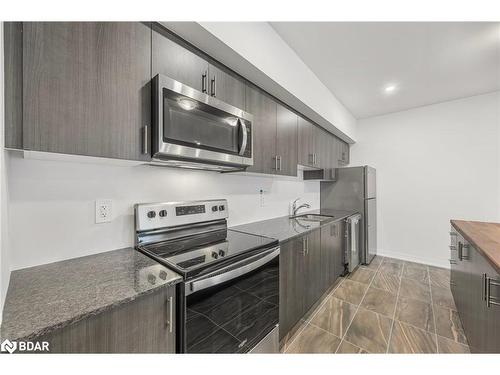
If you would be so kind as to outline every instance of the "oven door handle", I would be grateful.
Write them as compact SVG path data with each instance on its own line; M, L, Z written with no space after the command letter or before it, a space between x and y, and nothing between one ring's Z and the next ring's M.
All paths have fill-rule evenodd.
M280 254L280 247L276 247L268 251L266 255L259 254L216 271L212 274L210 274L199 279L188 282L185 292L186 296L202 290L225 282L243 275L252 271L267 263ZM248 263L247 262L253 258L257 258L255 261ZM231 269L225 273L225 269ZM241 263L242 267L237 267Z
M247 126L245 122L240 119L238 119L238 122L241 128L242 134L241 146L240 147L239 155L244 155L245 151L246 151L248 139L248 135Z

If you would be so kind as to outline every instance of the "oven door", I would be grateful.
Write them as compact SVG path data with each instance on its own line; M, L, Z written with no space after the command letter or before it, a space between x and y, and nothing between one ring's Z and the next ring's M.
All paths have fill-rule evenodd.
M277 332L279 317L279 247L275 247L196 279L185 281L185 315L183 344L185 353L244 353L249 352L273 332ZM277 344L268 351L277 352L279 349Z
M198 161L208 163L245 167L253 165L252 148L252 116L244 111L162 75L157 75L152 82L155 92L154 125L153 150L154 158L160 160Z

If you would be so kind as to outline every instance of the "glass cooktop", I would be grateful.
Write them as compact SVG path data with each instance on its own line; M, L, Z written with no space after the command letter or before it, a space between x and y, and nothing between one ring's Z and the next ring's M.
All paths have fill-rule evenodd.
M254 250L260 250L279 245L277 240L266 237L224 229L195 235L175 240L146 245L139 247L139 249L165 265L169 266L186 277L195 275L208 268L211 269L219 264L225 263Z

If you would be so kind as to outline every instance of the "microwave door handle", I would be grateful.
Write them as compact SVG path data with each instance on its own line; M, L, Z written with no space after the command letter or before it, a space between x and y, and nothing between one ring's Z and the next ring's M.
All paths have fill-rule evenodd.
M248 134L247 127L245 123L245 122L240 119L238 119L238 122L241 128L240 128L242 132L242 137L241 144L240 148L239 155L244 155L245 152L247 147L248 138Z
M244 260L239 263L245 263L240 267L236 267L238 263L234 264L227 267L231 269L224 273L224 269L215 271L213 275L208 275L196 280L187 283L185 292L186 296L213 286L223 283L248 273L267 263L280 254L280 247L272 248L266 255L259 254L251 258ZM258 258L254 261L249 263L245 262L253 258Z

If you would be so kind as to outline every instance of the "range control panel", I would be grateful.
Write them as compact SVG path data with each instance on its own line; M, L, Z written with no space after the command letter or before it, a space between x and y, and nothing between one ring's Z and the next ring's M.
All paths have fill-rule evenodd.
M173 202L140 204L136 204L134 208L135 216L136 230L141 231L196 223L223 219L227 219L228 215L227 200L208 200L206 201Z

